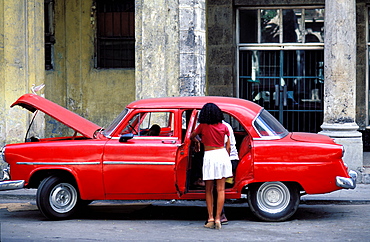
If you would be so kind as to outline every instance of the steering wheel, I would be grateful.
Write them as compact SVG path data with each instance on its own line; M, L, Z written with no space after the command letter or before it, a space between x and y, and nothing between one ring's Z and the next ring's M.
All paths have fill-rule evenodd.
M127 125L133 130L131 131L134 131L137 136L138 134L138 133L134 127L130 124Z

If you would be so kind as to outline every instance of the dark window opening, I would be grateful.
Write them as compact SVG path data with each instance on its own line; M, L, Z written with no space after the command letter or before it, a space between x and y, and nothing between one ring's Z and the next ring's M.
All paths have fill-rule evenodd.
M53 69L53 51L55 42L54 29L54 0L45 0L44 3L44 28L45 48L45 70L49 70Z
M135 7L134 0L96 0L97 18L97 51L96 55L97 59L97 68L134 68L135 64L135 21L134 17L135 11Z

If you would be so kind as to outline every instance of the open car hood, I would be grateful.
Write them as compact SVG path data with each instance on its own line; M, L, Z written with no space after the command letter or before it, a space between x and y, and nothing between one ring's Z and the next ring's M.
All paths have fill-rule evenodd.
M88 138L93 138L94 132L101 128L101 127L80 116L75 113L70 111L65 108L42 97L34 94L25 94L12 104L11 107L17 105L22 107L34 113L37 109L41 111L76 131Z

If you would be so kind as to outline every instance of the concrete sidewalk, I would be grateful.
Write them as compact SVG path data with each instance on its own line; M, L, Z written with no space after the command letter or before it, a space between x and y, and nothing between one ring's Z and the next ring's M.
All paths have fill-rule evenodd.
M357 184L356 188L352 190L347 190L343 189L330 193L326 194L310 195L305 195L301 197L301 203L331 203L335 204L340 203L370 203L370 184ZM36 194L37 189L17 189L19 190L0 191L0 200L35 200Z
M370 203L370 184L357 184L356 188L354 189L344 189L325 194L311 195L305 195L301 197L301 202L305 203L306 202L314 202L337 203L341 202L350 203Z

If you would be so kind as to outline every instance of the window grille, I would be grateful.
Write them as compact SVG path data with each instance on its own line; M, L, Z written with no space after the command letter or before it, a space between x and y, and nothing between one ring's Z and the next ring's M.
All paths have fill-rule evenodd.
M253 101L261 105L272 114L290 131L319 132L323 119L323 94L324 76L323 72L324 58L324 7L310 7L296 8L239 8L238 13L237 29L238 45L238 81L239 97Z
M97 18L97 50L96 57L97 61L96 66L98 68L134 68L135 64L135 19L134 21L135 7L134 0L96 0Z
M54 30L54 0L45 0L44 3L44 27L45 49L45 70L49 70L53 69L53 54L55 41Z

